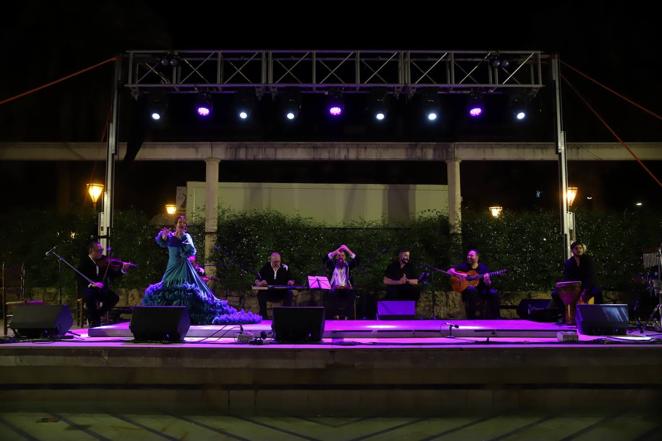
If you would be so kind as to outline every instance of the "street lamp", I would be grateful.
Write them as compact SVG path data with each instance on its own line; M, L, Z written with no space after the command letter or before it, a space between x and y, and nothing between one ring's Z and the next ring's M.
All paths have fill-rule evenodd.
M492 206L488 208L488 209L493 218L498 218L501 216L503 209L503 207L501 206Z
M578 193L578 187L574 186L568 186L567 189L567 200L568 204L567 221L570 243L574 242L576 239L576 230L575 213L570 210L576 197Z
M90 197L94 204L95 209L96 211L96 205L99 199L103 193L104 188L104 184L94 183L88 183L87 186L87 191Z
M165 206L166 212L167 214L172 216L172 215L176 214L177 210L177 208L175 204L166 204Z
M567 188L567 197L568 205L570 208L573 204L578 192L578 187L574 186L571 186Z

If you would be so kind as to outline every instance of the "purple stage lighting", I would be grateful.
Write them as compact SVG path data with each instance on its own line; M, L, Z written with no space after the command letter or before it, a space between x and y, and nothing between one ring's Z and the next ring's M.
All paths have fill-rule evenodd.
M329 114L332 116L337 117L341 115L343 111L342 107L339 105L331 105L329 108Z
M211 114L211 110L209 107L205 106L198 106L196 109L197 115L201 117L207 117Z
M483 111L482 107L478 106L474 106L470 108L469 113L471 117L478 117L482 115Z

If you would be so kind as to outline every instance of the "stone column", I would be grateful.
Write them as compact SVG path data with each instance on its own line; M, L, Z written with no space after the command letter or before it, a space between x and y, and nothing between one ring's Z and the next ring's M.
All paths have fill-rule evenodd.
M461 204L462 200L461 193L460 160L454 159L446 160L448 180L448 213L451 235L461 235Z
M205 160L206 164L206 192L205 215L205 222L204 265L206 274L211 277L215 275L216 269L215 264L211 259L212 252L217 238L218 212L218 194L219 172L219 159L209 158Z

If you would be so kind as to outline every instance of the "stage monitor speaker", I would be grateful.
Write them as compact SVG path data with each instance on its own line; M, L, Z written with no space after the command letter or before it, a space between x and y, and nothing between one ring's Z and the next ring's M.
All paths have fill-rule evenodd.
M517 315L522 319L540 322L555 322L558 311L554 308L550 308L550 304L551 300L547 299L522 299L517 308Z
M184 306L138 306L133 309L132 317L130 325L130 329L136 341L168 341L170 342L183 341L190 327L190 319L188 308Z
M325 311L323 307L273 307L273 317L272 328L275 340L279 342L304 343L321 341L324 332L325 318Z
M14 314L10 326L16 337L27 338L56 338L65 336L73 324L73 318L68 305L26 304L19 304L14 306Z
M582 334L589 335L625 335L629 319L628 312L628 306L625 304L579 304L576 310L576 320L577 328Z

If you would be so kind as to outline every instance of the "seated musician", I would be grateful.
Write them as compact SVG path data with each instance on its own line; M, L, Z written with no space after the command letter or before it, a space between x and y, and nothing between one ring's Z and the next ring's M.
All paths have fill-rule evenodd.
M103 254L104 250L101 244L97 241L93 241L88 244L88 255L80 261L78 270L94 283L91 283L82 277L78 277L79 290L85 303L88 323L90 328L100 326L101 322L101 316L112 309L119 302L119 297L111 290L110 285L111 279L126 273L130 265L128 262L121 262L117 265L113 265L109 258ZM98 302L102 304L98 308Z
M480 258L480 252L475 249L470 249L467 254L466 261L450 268L447 272L452 276L457 277L461 281L466 279L468 275L483 275L473 283L469 284L460 292L465 306L466 319L474 319L477 317L477 312L481 312L481 319L499 319L499 295L497 290L492 287L492 282L490 278L489 269L487 265L479 262Z
M329 318L342 319L347 319L353 316L353 311L356 294L355 293L353 283L352 271L358 264L358 256L349 249L344 243L338 248L326 254L323 259L328 271L328 275L331 287L330 291L324 293L324 305L326 309L326 316Z
M265 320L267 317L267 301L277 301L282 300L284 306L291 306L292 302L292 290L285 287L294 285L294 281L287 266L281 262L281 255L277 252L273 252L270 256L269 260L260 270L258 274L259 278L255 280L255 286L262 287L270 287L269 289L258 292L259 313ZM277 286L282 288L274 288Z
M579 241L575 241L571 245L572 256L564 263L563 281L577 281L581 282L581 286L580 303L588 303L592 297L595 304L599 304L603 302L602 295L602 290L597 285L594 264L591 256L586 253L586 246ZM562 301L559 297L557 289L552 289L552 299L557 309L562 313L565 309Z
M397 260L395 260L386 268L383 280L387 290L386 299L391 300L411 300L418 301L420 294L420 289L418 285L418 280L416 271L410 261L411 254L409 248L403 248L399 251Z

